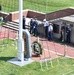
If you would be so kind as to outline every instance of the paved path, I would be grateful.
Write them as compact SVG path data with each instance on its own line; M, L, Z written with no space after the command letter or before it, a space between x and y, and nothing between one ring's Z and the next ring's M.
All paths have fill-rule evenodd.
M44 58L48 59L46 58L53 58L51 59L58 57L57 55L65 56L64 55L67 57L69 57L74 58L74 47L69 46L60 44L61 43L51 42L49 41L44 38L39 38L39 42L42 44L43 48L43 53L40 57L36 57L34 54L32 58L39 61L41 59L46 59ZM5 28L0 26L0 39L8 38L9 37L10 38L15 39L17 32L17 31ZM35 41L36 39L37 41L37 37L31 36L31 43Z
M74 48L70 46L59 44L61 43L51 42L46 39L42 38L40 38L39 41L42 45L44 50L42 55L41 56L40 60L41 59L51 57L51 58L55 58L59 56L63 56L67 57L74 58ZM37 38L33 36L32 38L31 36L31 42L35 41L36 39L37 41ZM40 59L36 57L35 59L38 60Z

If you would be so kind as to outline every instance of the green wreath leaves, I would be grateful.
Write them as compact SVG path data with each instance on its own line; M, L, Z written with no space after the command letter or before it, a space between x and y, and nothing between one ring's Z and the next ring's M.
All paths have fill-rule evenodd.
M32 48L35 54L38 55L42 54L42 50L43 50L42 46L38 41L34 41L32 44ZM36 48L37 47L39 48Z

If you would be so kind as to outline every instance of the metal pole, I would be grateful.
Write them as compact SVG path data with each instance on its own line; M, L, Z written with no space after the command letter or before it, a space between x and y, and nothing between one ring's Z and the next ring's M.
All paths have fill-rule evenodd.
M45 19L47 19L47 6L48 0L46 0L46 4L45 11L46 12L45 15Z
M22 39L22 8L23 10L22 3L24 1L20 0L19 0L19 39Z
M22 63L24 60L24 40L23 40L22 36L23 32L22 34L23 31L22 26L22 21L23 11L22 13L23 5L23 0L19 0L19 30L18 43L18 61L19 59Z

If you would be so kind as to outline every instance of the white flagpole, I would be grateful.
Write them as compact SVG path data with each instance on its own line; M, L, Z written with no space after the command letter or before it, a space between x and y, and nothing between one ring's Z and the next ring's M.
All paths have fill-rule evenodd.
M19 39L22 39L22 15L23 17L22 12L22 8L23 10L22 4L22 0L19 0Z
M23 0L19 0L19 30L18 43L18 61L19 59L22 63L24 60L24 41L22 37L22 33L23 35L22 30L23 32L22 26L23 22L22 24L23 21L22 20L23 16L22 18L23 14L23 10L22 12L23 8Z

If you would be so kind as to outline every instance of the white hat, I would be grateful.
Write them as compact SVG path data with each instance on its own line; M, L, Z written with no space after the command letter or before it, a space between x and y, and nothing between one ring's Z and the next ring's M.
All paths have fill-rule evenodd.
M52 25L52 23L49 23L49 25Z
M45 21L46 21L46 19L42 20Z
M70 24L67 24L68 27Z
M34 19L37 20L37 18Z

